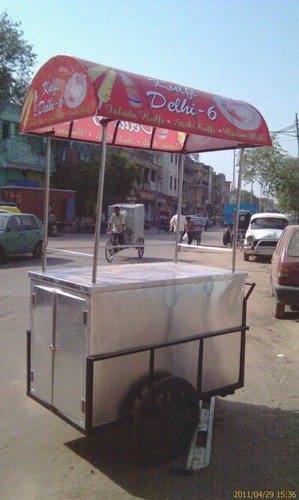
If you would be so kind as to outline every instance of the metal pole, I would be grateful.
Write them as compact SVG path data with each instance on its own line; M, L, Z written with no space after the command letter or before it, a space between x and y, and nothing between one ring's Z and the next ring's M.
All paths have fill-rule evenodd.
M99 246L99 242L101 222L102 212L103 193L105 170L106 157L107 135L107 129L109 120L102 120L101 123L103 128L102 143L101 163L99 175L98 190L97 198L96 221L95 228L94 251L93 264L92 279L92 283L95 284L97 279L97 266Z
M46 272L46 254L48 235L48 223L49 201L50 179L50 172L51 150L51 135L47 135L47 145L46 162L45 185L44 208L44 215L43 220L44 230L43 239L42 262L42 272Z
M299 130L298 117L297 112L295 116L296 120L296 134L297 138L298 152L298 158L299 156Z
M233 253L232 268L232 272L235 272L236 268L236 260L237 240L238 228L239 214L240 206L241 192L242 174L243 168L244 152L244 148L242 147L240 151L239 169L238 184L237 196L236 203L236 208L234 225L233 232Z
M179 164L178 169L179 167L178 186L178 203L177 216L178 214L177 221L176 243L175 248L175 255L174 262L177 263L178 257L178 245L180 234L180 223L182 207L182 197L183 187L184 165L184 158L182 153L179 157Z

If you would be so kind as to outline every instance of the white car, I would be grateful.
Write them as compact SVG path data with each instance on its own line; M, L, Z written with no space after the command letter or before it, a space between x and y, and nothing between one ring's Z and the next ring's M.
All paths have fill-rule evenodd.
M282 213L270 213L256 213L251 217L248 229L245 235L243 250L244 248L244 260L249 261L249 256L272 256L275 250L277 242L283 230L288 224L288 217L283 214Z

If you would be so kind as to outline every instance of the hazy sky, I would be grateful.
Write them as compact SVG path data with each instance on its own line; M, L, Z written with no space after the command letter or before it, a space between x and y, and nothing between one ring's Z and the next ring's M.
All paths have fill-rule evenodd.
M6 11L10 18L21 23L25 39L32 45L37 57L36 71L51 57L60 54L67 54L146 76L155 77L216 94L249 102L262 113L271 131L278 131L294 124L298 110L299 84L299 0L47 0L0 0L0 12ZM233 152L201 154L200 160L212 166L217 173L225 173L227 180L232 180L233 164ZM279 135L281 145L291 156L298 156L297 137Z

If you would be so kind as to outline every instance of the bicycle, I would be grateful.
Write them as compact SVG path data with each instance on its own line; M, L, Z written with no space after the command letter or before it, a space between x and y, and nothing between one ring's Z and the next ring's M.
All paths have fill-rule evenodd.
M109 238L106 243L105 250L105 254L106 260L110 263L112 262L116 253L125 249L131 248L135 248L137 251L139 259L143 258L144 252L144 238L138 238L135 244L127 241L127 236L126 232L122 233L123 237L123 241L119 241L119 233L111 232Z

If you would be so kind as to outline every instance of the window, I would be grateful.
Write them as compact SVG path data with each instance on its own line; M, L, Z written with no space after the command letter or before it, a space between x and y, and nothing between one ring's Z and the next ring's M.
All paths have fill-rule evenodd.
M172 189L173 179L172 175L171 177L170 175L170 189Z
M36 223L35 219L29 216L24 216L23 219L24 229L27 230L31 230L38 229L37 223Z
M16 216L12 217L11 217L8 222L7 227L8 228L14 231L21 231L22 229L22 222L20 217Z
M299 257L299 231L296 231L293 235L289 246L288 253L291 256L295 257Z

